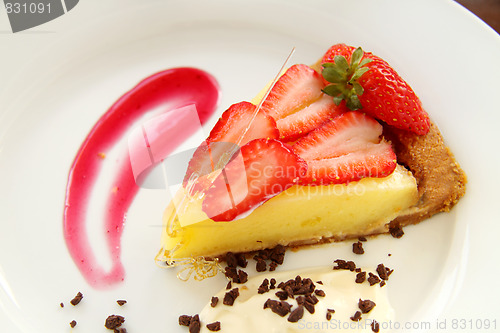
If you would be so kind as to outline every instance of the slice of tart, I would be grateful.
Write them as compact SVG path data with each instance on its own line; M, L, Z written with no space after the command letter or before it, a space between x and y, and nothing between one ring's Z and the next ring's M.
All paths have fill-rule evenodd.
M249 252L282 245L291 246L339 240L388 232L389 228L418 222L440 211L449 210L464 193L466 179L464 174L445 145L437 127L432 124L412 90L386 62L370 53L341 44L332 46L315 66L292 65L272 87L268 95L262 93L251 103L243 102L232 105L221 117L204 143L198 148L189 164L183 186L165 211L162 244L157 260L171 264L182 259L211 258L223 256L228 252Z

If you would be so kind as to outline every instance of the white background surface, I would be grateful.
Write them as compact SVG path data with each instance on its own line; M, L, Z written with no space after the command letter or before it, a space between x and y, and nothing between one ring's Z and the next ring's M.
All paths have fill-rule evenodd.
M67 252L62 233L63 200L68 170L79 146L92 126L114 101L143 78L160 70L180 66L193 66L209 71L220 82L222 93L219 114L232 103L250 99L273 77L291 48L298 48L291 63L314 63L330 45L339 42L362 46L384 58L411 84L469 177L467 194L450 214L441 214L419 225L405 229L406 235L399 240L384 236L369 241L365 246L366 254L356 258L351 252L351 243L330 245L288 254L283 269L330 264L337 258L354 259L361 265L374 266L381 262L396 270L387 287L399 322L430 322L432 330L438 332L435 320L446 321L449 332L475 331L475 326L466 330L452 330L452 320L495 320L500 331L497 278L500 274L497 246L500 220L497 167L500 163L497 126L500 122L497 97L500 90L500 37L477 18L452 1L261 1L251 3L230 1L81 1L67 14L53 21L22 33L12 34L4 10L0 13L0 332L70 332L69 322L74 319L79 323L74 332L107 332L103 325L109 314L125 315L128 332L186 332L176 324L179 314L195 314L226 282L220 277L199 283L183 283L175 279L175 272L159 269L153 262L159 243L161 213L166 203L163 193L156 191L141 191L130 210L122 241L122 257L127 275L124 283L105 290L95 290L85 282ZM92 215L93 245L106 265L104 241L99 238L99 213L97 209ZM68 304L78 290L86 296L76 308ZM118 299L128 299L128 304L121 308L114 302ZM96 200L105 195L96 192Z

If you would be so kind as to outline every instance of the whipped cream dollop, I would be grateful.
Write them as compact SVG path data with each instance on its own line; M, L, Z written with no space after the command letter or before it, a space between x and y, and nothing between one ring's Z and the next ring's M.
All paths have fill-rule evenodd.
M210 304L206 305L199 315L201 323L201 332L211 332L207 329L206 324L220 322L220 332L264 332L268 333L289 332L343 332L372 332L371 322L375 320L379 323L386 323L394 319L394 311L389 302L387 294L387 285L381 287L379 283L372 286L366 281L362 283L355 283L356 273L348 270L332 270L332 266L291 271L272 272L254 276L244 284L233 284L233 288L238 288L239 295L232 306L223 304L223 300L228 290L224 289L215 295L219 300L215 308ZM280 301L275 293L282 290L277 287L280 282L285 282L291 279L295 279L298 275L303 279L309 278L313 281L316 290L321 290L320 295L315 294L318 301L314 306L314 314L305 309L302 318L295 322L288 321L289 313L282 317L274 312L269 307L264 310L264 305L268 299ZM269 281L273 277L276 281L276 288L263 293L259 295L258 290L266 277ZM362 313L359 304L359 300L375 302L375 306L368 313ZM284 300L292 306L291 311L298 309L297 297ZM359 310L362 318L358 321L350 320Z

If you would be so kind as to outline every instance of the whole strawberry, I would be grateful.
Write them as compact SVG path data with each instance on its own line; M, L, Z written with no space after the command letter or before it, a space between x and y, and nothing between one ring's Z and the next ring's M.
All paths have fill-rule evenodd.
M337 105L344 101L347 108L351 110L360 110L397 128L408 130L420 135L424 135L429 131L430 121L427 113L422 107L421 102L412 89L396 72L387 62L369 52L365 52L360 48L356 48L342 44L336 44L329 49L322 58L323 74L324 79L330 83L322 90L327 94L333 96Z

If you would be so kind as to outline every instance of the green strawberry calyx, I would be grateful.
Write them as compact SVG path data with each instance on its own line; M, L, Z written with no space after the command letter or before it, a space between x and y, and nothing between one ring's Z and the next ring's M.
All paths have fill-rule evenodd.
M346 100L346 106L351 110L357 110L362 108L359 96L363 94L364 89L358 81L358 79L370 69L370 68L364 66L373 60L369 59L363 59L364 52L359 46L353 53L349 64L344 56L340 55L336 55L334 58L334 62L323 63L322 75L326 81L331 82L322 91L326 94L332 96L336 105L340 104L342 100Z

